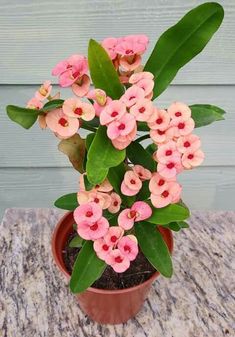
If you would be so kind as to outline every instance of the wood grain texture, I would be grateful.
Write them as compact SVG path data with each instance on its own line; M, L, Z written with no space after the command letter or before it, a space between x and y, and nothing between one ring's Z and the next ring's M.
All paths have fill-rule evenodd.
M0 67L0 83L9 84L18 84L39 83L50 77L51 68L60 60L74 53L86 54L88 41L91 37L99 41L108 36L122 36L128 34L146 33L150 38L151 43L145 58L149 55L158 37L170 26L174 24L189 10L203 2L199 0L190 0L186 1L178 0L169 1L155 0L133 0L129 1L119 0L83 0L51 1L43 0L39 1L17 0L0 0L0 44L1 48ZM203 52L180 72L174 82L184 84L216 84L235 84L235 72L235 4L234 0L222 0L218 2L225 7L225 18L222 27Z
M148 297L139 313L126 323L113 326L109 325L100 325L92 321L81 310L75 296L70 293L67 281L57 268L52 258L50 243L52 231L62 213L51 209L8 209L0 226L1 265L0 278L4 281L0 283L0 328L1 336L12 337L119 337L217 337L234 336L234 272L233 228L235 221L235 212L193 212L190 221L190 228L174 235L174 252L173 256L174 274L170 280L160 276L154 283Z
M52 207L55 200L64 194L78 191L78 182L79 174L75 172L72 168L39 168L35 169L25 168L9 168L7 169L0 169L0 216L6 208L15 207ZM185 172L178 177L183 186L183 199L190 208L200 210L212 209L235 210L234 203L235 177L235 168L219 167L204 168L202 167L189 172Z
M12 122L7 116L5 110L5 106L10 103L24 106L27 101L35 92L37 86L0 86L0 128L1 132L0 153L1 154L0 167L59 167L70 166L70 164L65 156L57 150L58 139L48 130L42 130L36 125L31 129L26 131L18 125ZM203 164L205 166L235 165L235 157L234 153L235 143L235 114L234 107L235 105L234 86L172 86L154 103L160 107L165 107L175 100L186 102L187 104L204 103L212 103L225 109L227 112L225 121L218 122L206 127L195 130L202 137L203 149L206 154L206 158ZM64 97L68 97L72 93L68 90L65 90ZM86 133L81 131L82 136Z

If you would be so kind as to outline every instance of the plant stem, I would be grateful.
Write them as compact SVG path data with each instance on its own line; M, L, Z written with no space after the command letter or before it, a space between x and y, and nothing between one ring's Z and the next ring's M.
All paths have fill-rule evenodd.
M81 128L82 128L89 131L96 132L97 131L96 128L92 127L87 124L83 122L81 126Z
M147 134L145 135L144 135L140 137L137 139L136 138L136 142L140 142L149 138L151 137L149 136L151 135Z

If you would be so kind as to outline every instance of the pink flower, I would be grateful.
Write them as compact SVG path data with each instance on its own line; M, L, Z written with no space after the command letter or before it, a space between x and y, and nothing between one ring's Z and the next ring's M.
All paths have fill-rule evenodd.
M76 96L80 97L84 97L88 92L90 87L90 77L88 75L84 74L79 78L72 84L72 90Z
M191 110L186 104L179 102L175 102L169 106L168 111L169 114L172 119L175 120L175 119L188 120L191 116Z
M104 237L105 242L109 245L113 247L117 245L117 244L121 238L123 236L124 232L122 228L118 226L111 226L113 227L109 227L108 231Z
M34 109L38 110L42 108L43 107L43 103L36 98L34 97L30 99L27 103L26 108L30 109Z
M150 129L155 130L162 130L162 131L166 130L169 126L170 121L170 117L166 110L160 109L156 109L158 108L154 107L154 111L151 117L150 119L149 117L148 123L147 123Z
M102 217L98 220L94 222L86 221L88 220L80 221L77 225L77 231L78 233L83 239L88 240L96 240L103 237L107 232L109 227L109 223L107 219L103 217Z
M145 97L145 93L143 89L140 88L136 85L134 85L132 86L126 90L126 91L120 99L127 107L130 107L138 102L138 100L142 99Z
M126 71L133 71L139 67L141 63L141 58L140 56L136 54L137 55L124 56L120 58L119 62L121 67ZM124 83L128 83L128 78L123 82Z
M154 79L154 75L152 73L148 72L143 71L145 72L140 72L132 74L130 78L129 79L129 83L133 84L137 84L139 81L147 79L148 80L152 80Z
M105 262L111 266L114 270L115 272L120 273L124 272L125 271L129 268L130 264L130 260L123 254L121 252L119 249L115 249L111 251L110 252L107 256Z
M188 134L190 135L179 137L177 140L177 146L178 150L182 153L186 153L185 152L190 150L191 151L195 151L199 149L201 145L201 143L200 138L196 135L192 134Z
M189 135L193 130L195 126L195 123L193 119L191 118L190 118L186 120L179 118L175 119L170 122L170 125L174 131L174 136L177 137Z
M158 144L157 145L165 142L170 139L172 138L170 137L168 129L166 130L150 130L150 136L154 143Z
M108 126L107 129L107 133L108 137L112 140L117 138L120 136L126 136L134 129L136 125L136 121L133 115L126 113L126 114L122 116L119 120L111 122Z
M180 160L175 159L171 159L163 163L158 163L157 168L158 173L162 176L167 179L171 179L173 178L179 173L183 170L183 168Z
M110 196L111 196L111 203L109 207L108 206L108 211L113 214L119 212L121 204L122 201L120 197L117 193L113 192L112 192Z
M62 87L66 87L70 86L74 83L85 74L88 72L88 64L87 60L84 56L80 55L72 55L67 59L60 62L53 68L52 73L53 76L59 76L59 83Z
M124 230L128 230L132 228L133 227L135 222L142 221L149 218L152 214L152 210L150 206L146 203L142 201L138 201L133 204L131 208L126 209L121 212L118 217L118 222L119 226L123 228Z
M78 119L72 118L64 114L62 109L55 109L57 110L53 110L46 114L46 123L49 128L59 136L63 138L68 138L74 135L78 130L80 125Z
M137 101L137 103L130 108L130 113L135 116L136 120L145 122L148 121L151 116L153 112L153 106L152 102L146 99L141 99Z
M195 151L191 150L189 150L184 153L182 157L182 163L184 167L184 168L188 169L192 169L194 167L201 165L201 164L203 161L205 156L203 152L199 149Z
M179 201L180 200L180 196L182 189L181 185L180 185L176 182L168 182L166 185L164 190L162 191L161 189L161 192L157 191L153 195L153 192L150 197L152 202L153 206L157 208L161 208L166 206L172 203L175 203Z
M78 224L85 221L90 223L94 223L99 220L102 216L102 208L94 202L89 202L89 203L78 206L74 211L74 219L77 224Z
M52 89L51 81L47 80L47 82L46 80L35 94L35 98L36 98L41 101L42 101L47 98L50 94Z
M145 180L149 180L151 178L152 174L149 170L144 168L143 166L139 165L134 165L133 167L133 171L140 179L144 181Z
M138 254L138 246L136 237L133 235L127 235L129 236L124 236L119 240L118 244L118 248L124 256L125 256L131 261L135 260L135 259Z
M136 135L137 131L137 126L135 123L135 126L131 132L128 135L124 136L120 136L112 141L113 146L119 150L125 149L134 139Z
M108 255L111 251L112 250L112 246L108 245L104 239L105 238L101 238L94 241L93 247L98 257L103 260L107 260L106 259Z
M90 91L89 91L87 95L87 98L91 99L95 101L101 106L105 106L107 98L107 96L104 90L100 89L94 89Z
M115 49L118 54L122 56L132 56L136 54L140 54L139 55L144 53L147 47L148 43L148 37L145 35L131 35L127 36L123 37L125 38L120 39Z
M109 207L110 207L111 202L111 198L110 195L105 193L99 192L94 189L90 191L81 191L77 193L77 198L79 205L86 204L89 202L93 202L99 205L102 209L106 209Z
M165 164L166 163L170 161L168 160L179 161L180 161L181 157L181 153L178 150L175 142L173 141L168 141L168 142L162 145L159 145L158 150L153 154L153 158L158 162Z
M95 186L95 189L97 189L97 191L102 192L110 192L114 189L113 188L109 181L107 180L109 179L105 179L101 184Z
M103 40L101 44L103 48L107 51L108 54L112 61L113 60L115 59L117 55L116 48L118 41L118 39L110 37L111 38L107 38Z
M100 114L100 121L101 125L107 125L111 123L112 122L119 120L125 113L126 115L126 107L121 101L117 100L113 100L104 108Z
M45 114L43 115L39 115L38 118L38 122L41 129L45 129L47 127L46 120L46 115Z
M121 185L121 190L122 194L129 196L132 196L138 194L138 193L142 187L142 182L138 176L132 171L127 171L124 176L124 179Z
M64 114L70 117L76 118L80 118L86 121L88 121L92 120L95 116L95 111L92 105L92 104L84 102L77 98L69 98L65 100L63 104L63 110Z

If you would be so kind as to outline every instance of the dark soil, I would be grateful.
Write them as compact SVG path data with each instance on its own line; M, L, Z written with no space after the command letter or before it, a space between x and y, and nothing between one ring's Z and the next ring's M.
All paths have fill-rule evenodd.
M102 289L107 289L111 290L118 289L123 289L131 287L138 285L142 283L151 277L156 271L152 265L148 261L145 257L142 252L139 252L136 259L131 262L129 269L122 273L117 273L108 265L100 278L93 283L92 287ZM65 248L63 252L63 259L67 269L70 274L72 273L72 268L75 261L77 255L80 249L78 248L70 248L69 243L73 238L76 234L75 230L68 238Z

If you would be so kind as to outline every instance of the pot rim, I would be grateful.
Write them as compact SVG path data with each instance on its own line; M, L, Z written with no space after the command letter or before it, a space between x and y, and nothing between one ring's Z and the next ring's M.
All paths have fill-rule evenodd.
M92 287L88 287L85 291L87 291L100 294L108 294L106 295L115 294L121 294L129 292L134 291L147 285L155 280L160 274L157 270L150 278L143 282L135 286L123 289L116 289L112 290L108 289L101 289ZM62 224L71 213L74 213L71 211L67 211L58 222L55 227L53 231L51 240L52 252L53 257L55 262L57 266L64 275L65 275L69 280L71 276L66 269L60 262L56 249L56 244L55 244L60 227ZM172 254L174 248L174 244L172 232L169 229L169 233L171 242L171 251L170 253Z

